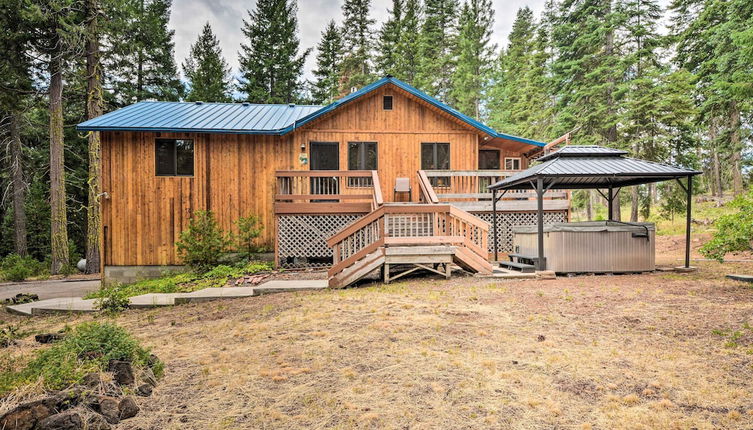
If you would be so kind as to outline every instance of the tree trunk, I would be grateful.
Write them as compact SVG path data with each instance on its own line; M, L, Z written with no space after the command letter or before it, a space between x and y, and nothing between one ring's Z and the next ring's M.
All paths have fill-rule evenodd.
M101 185L101 145L99 132L88 132L88 156L89 160L88 181L87 232L86 261L85 273L98 273L100 269L101 214L100 209ZM88 16L86 61L87 73L87 118L91 119L100 116L103 110L101 71L99 45L99 32L97 20L98 8L98 0L87 0L87 12Z
M50 84L50 92L49 96L50 106L50 191L51 217L51 274L59 274L69 262L67 226L66 199L64 161L64 148L62 94L63 89L61 59L59 54L54 54L49 62Z
M719 153L716 140L717 131L716 120L713 118L709 128L709 136L712 155L711 176L712 174L712 192L716 197L721 198L723 197L723 187L721 175L721 165L719 157Z
M740 113L736 102L732 102L730 117L730 125L732 130L731 137L731 160L732 164L731 168L732 172L732 182L734 195L738 195L744 191L743 186L742 165L741 161L742 157L742 147L740 133L741 124L740 117Z
M630 222L638 222L639 207L640 203L639 196L639 190L637 185L632 187L631 188L631 205Z
M593 220L593 206L592 202L593 198L592 194L592 190L586 190L586 217L588 221L589 221Z
M28 255L25 203L25 185L23 177L22 145L20 135L19 114L15 111L9 111L9 131L10 135L9 150L11 169L11 176L13 199L13 214L15 235L14 239L15 253L22 256Z

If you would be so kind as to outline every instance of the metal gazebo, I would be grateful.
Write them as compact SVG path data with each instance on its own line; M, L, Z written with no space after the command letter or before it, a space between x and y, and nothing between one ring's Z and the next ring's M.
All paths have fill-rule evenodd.
M508 190L533 190L537 193L538 255L536 262L536 270L546 270L546 262L544 254L544 216L543 203L544 193L551 189L567 190L584 189L596 189L608 202L608 219L612 221L613 206L614 198L622 187L652 183L675 179L686 193L687 203L686 207L685 268L690 267L690 234L692 194L692 177L702 172L654 162L626 157L628 151L598 146L568 146L539 158L540 163L528 169L489 186L492 191L493 209L493 228L495 260L498 260L497 229L497 203ZM681 182L681 178L686 178L686 183ZM607 190L606 195L600 190Z

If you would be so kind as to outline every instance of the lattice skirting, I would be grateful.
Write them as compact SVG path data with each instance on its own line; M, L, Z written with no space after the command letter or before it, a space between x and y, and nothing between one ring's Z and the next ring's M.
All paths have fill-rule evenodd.
M333 251L326 244L327 239L364 215L349 214L347 215L277 215L277 244L279 263L283 268L327 267L332 264Z
M331 265L333 253L326 243L328 238L363 216L356 214L346 215L277 215L277 244L279 263L283 268L296 268L327 267ZM512 252L512 227L520 225L536 225L536 212L498 212L498 243L500 252ZM544 223L567 222L567 211L551 211L544 213ZM489 212L474 212L473 214L491 225L493 213ZM492 230L490 226L489 237L489 253L494 251Z
M512 227L526 225L535 225L537 222L537 212L497 212L498 230L498 236L497 240L499 252L508 253L512 251L513 234ZM544 213L544 224L562 222L567 222L567 211L550 211ZM493 220L493 212L473 212L472 214L489 223L490 224L489 237L489 252L494 253L492 222Z

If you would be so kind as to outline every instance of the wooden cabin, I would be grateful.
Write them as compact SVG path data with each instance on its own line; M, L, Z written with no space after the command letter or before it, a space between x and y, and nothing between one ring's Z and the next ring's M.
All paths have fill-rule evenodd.
M102 146L103 273L107 280L129 281L181 263L174 246L194 210L213 210L222 227L232 231L236 219L253 214L260 216L264 230L259 244L274 250L277 263L283 267L331 267L348 259L337 252L342 243L329 241L336 236L348 242L347 228L379 210L394 217L386 224L409 231L411 225L425 229L415 235L437 235L427 230L438 227L419 214L433 213L456 214L484 228L484 240L478 242L479 258L488 259L491 197L485 186L527 167L531 157L539 153L544 143L495 131L397 79L388 76L327 106L259 105L244 103L207 103L141 102L80 124L78 130L101 132ZM511 226L535 223L536 201L527 193L508 193L497 207L501 228L497 236L501 251L511 248ZM547 221L567 221L570 208L566 193L549 193L545 206ZM403 213L403 221L396 221L395 213Z

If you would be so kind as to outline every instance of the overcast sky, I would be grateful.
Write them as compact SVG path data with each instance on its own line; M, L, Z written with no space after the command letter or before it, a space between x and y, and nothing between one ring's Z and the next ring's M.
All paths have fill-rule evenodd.
M177 62L180 66L205 22L209 22L220 41L224 56L233 69L235 75L238 70L238 53L243 37L241 30L242 20L248 16L247 10L254 8L255 0L173 0L173 4L170 25L175 31L175 53ZM313 48L312 53L309 57L305 69L306 78L311 78L311 71L315 63L315 47L326 24L331 19L335 19L338 24L342 21L341 0L299 0L298 7L299 29L302 49ZM526 5L530 7L538 18L546 0L494 0L495 20L493 42L501 46L505 44L517 10ZM371 15L377 22L375 29L379 28L388 14L388 9L391 5L391 0L372 0Z

